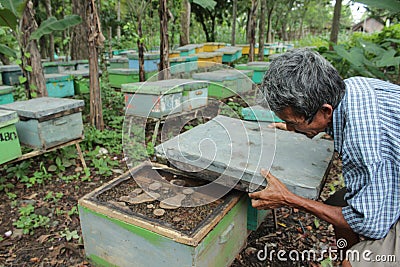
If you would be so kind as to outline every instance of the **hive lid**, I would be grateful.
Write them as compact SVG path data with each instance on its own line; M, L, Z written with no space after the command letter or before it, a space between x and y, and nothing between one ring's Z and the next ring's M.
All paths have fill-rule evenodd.
M192 76L193 79L204 80L213 81L217 81L219 82L229 80L233 80L245 77L247 75L236 70L225 69L223 70L219 70L210 72L194 73Z
M208 42L204 43L204 45L226 45L226 43L220 42Z
M130 60L126 57L114 57L109 59L110 63L126 63Z
M321 139L310 139L301 134L273 129L268 127L269 123L261 123L244 121L219 115L209 122L195 127L159 145L155 149L157 157L169 161L171 165L182 170L186 170L197 175L207 172L214 174L202 177L230 187L238 183L242 190L255 190L261 185L266 186L265 180L260 173L261 168L268 170L277 177L293 192L301 196L309 198L317 198L320 192L324 177L333 155L333 141Z
M4 66L0 66L0 72L15 71L22 71L19 65L2 65Z
M0 108L0 128L2 128L15 123L19 120L17 112L8 110L1 110Z
M198 45L194 44L187 44L189 45L185 45L177 48L176 50L181 51L187 51L192 50L199 47Z
M227 46L226 46L221 48L220 48L215 51L217 52L221 52L225 54L234 54L243 50L242 49L241 47Z
M2 85L0 85L0 95L8 94L14 91L15 90L14 86Z
M170 79L168 80L164 80L149 82L151 81L123 84L121 86L121 91L123 92L144 94L159 95L178 93L183 91L183 85L189 81L193 80L181 79Z
M270 63L271 62L255 61L253 62L246 63L248 64L246 65L250 67L250 69L258 71L267 71L269 67Z
M23 101L19 101L7 104L1 105L0 109L11 110L16 111L19 117L38 119L73 109L78 109L84 106L84 100L79 100L64 98L42 97Z
M221 52L203 52L199 53L193 55L198 57L198 59L205 58L212 58L217 56L221 56L224 54Z
M168 60L171 62L186 62L195 61L199 58L196 56L181 56L177 57L171 58Z
M84 78L88 78L90 75L89 69L81 69L79 70L75 70L65 71L62 73L60 74L72 75L70 76L78 77L80 76Z
M160 58L160 54L158 53L144 53L144 59L148 59L149 60L154 59L158 59ZM129 53L131 54L127 54L128 59L135 59L135 60L139 59L139 54L137 53Z
M47 62L43 62L42 65L44 67L49 67L58 66L59 64L59 62L55 61L49 61Z
M108 70L109 74L139 74L139 70L137 69L121 68L117 68L113 69L110 69Z
M47 83L48 82L57 82L62 81L71 80L71 76L69 74L55 73L53 74L45 74L44 77Z

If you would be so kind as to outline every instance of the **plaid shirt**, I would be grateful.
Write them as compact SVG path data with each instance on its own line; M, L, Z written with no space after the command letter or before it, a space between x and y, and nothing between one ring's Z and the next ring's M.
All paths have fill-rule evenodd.
M400 211L400 86L372 78L354 77L345 80L346 88L346 94L333 113L333 130L335 149L342 155L343 169L343 174L347 190L345 198L348 204L342 211L345 219L354 231L369 238L378 239L383 238L388 232L392 225L399 221Z

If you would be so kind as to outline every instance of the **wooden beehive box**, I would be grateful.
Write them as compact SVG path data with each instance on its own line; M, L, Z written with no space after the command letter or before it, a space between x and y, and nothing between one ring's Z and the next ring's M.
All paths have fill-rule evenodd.
M73 80L72 76L71 76L67 74L53 73L55 74L45 74L46 86L47 91L49 97L63 97L74 96L74 87Z
M209 82L209 88L208 95L217 99L221 99L233 96L239 93L242 93L251 90L252 86L252 81L248 78L247 73L243 73L235 70L223 69L224 70L219 70L208 72L194 73L192 76L193 79L207 81Z
M160 61L160 54L158 53L144 53L144 68L145 72L151 72L158 71L158 65ZM132 54L127 54L128 60L129 68L134 69L139 69L139 57L138 53L130 53Z
M78 100L47 97L43 97L24 101L19 101L9 104L1 105L0 109L16 111L19 117L19 122L16 123L16 127L21 144L32 148L47 149L77 139L83 138L83 124L81 111L83 110L84 100Z
M112 69L129 68L129 59L127 57L123 56L115 56L117 57L110 58L109 61L109 68Z
M127 83L131 83L138 82L139 80L139 71L138 69L120 68L114 68L109 70L109 78L110 86L111 86L115 88L121 88L121 85Z
M5 104L11 103L15 101L14 100L13 93L15 89L14 86L5 85L1 85L0 88L0 105Z
M268 62L256 61L258 62L250 62L246 64L240 64L235 66L236 69L241 70L252 70L253 72L252 81L257 84L261 84L261 83L266 71L268 70L269 66L270 63Z
M178 194L179 190L190 187L172 186L168 183L171 179L188 182L193 187L193 179L187 178L166 167L156 172L167 180L158 191L151 191L148 186L154 182L154 171L150 164L142 164L131 171L102 186L79 200L79 213L86 255L95 265L104 266L144 266L229 266L243 247L247 238L246 221L247 199L245 195L236 191L232 191L223 197L207 204L193 207L182 206L174 210L165 209L166 213L159 218L152 213L161 206L160 200L171 195ZM160 199L140 204L132 204L130 197L136 197L138 193L132 193L138 189L137 179L141 180L142 190L151 194L160 193ZM210 196L197 192L187 197L184 201L189 198L200 203Z
M178 79L171 79L169 80L165 80L150 82L144 82L124 84L121 87L121 91L125 93L125 100L126 114L140 116L144 117L161 118L168 115L182 112L182 103L181 105L183 88L182 86L186 80Z
M223 53L219 52L201 52L194 55L198 57L197 64L198 64L198 68L205 68L213 66L217 64L218 63L222 63L222 59Z
M3 84L8 85L16 85L20 84L19 79L19 77L23 75L22 71L19 65L2 65L4 66L0 66L0 71L2 76L2 80Z
M242 49L241 47L228 46L221 48L220 48L215 51L223 53L222 60L223 63L231 63L239 59L242 55Z
M278 117L276 115L273 111L264 108L261 106L257 105L255 106L247 107L242 109L241 111L241 115L242 115L244 120L254 121L265 122L285 122Z
M0 110L0 151L2 151L0 154L0 164L2 164L18 157L21 155L21 150L18 136L15 125L18 121L18 114L14 111Z

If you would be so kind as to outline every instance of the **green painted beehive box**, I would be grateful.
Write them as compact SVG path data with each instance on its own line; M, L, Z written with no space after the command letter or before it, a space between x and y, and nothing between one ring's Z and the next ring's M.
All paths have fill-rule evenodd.
M97 266L139 267L158 266L216 266L221 267L230 266L245 244L248 233L246 227L247 197L237 191L233 191L216 201L213 209L208 211L209 215L194 228L185 230L177 228L167 216L171 212L183 214L183 221L187 222L196 209L188 207L180 207L177 211L169 210L161 217L155 217L151 213L134 212L135 206L117 199L107 201L106 193L119 187L126 187L136 176L151 181L152 177L148 175L149 165L140 165L131 171L132 175L128 172L88 194L79 200L78 207L86 255L93 264ZM159 206L159 200L155 200L152 204L154 208ZM203 209L210 207L202 205ZM145 207L149 203L144 203Z
M115 68L117 69L110 69L109 72L109 80L111 87L117 88L121 88L121 85L127 83L131 83L138 82L139 80L139 70L137 69L119 68Z
M268 70L270 62L256 61L254 62L250 62L246 64L244 64L236 65L235 68L239 70L252 70L254 73L252 77L252 81L257 84L261 84L266 71Z
M56 73L54 74L46 74L44 75L46 82L46 87L48 94L49 97L58 97L62 98L63 97L74 96L74 87L73 80L72 76L71 76L67 74Z
M17 113L15 111L1 110L0 108L0 151L2 151L0 154L0 164L10 161L21 156L21 150L18 136L15 124L19 121Z
M9 104L1 105L0 109L16 111L19 117L19 121L15 124L21 144L32 148L47 149L74 140L79 139L83 137L83 124L81 111L83 110L84 100L78 100L62 98L44 97L24 101L19 101Z
M125 93L125 107L127 115L133 115L145 117L160 118L165 116L182 112L182 99L183 85L186 80L182 79L169 79L171 80L152 81L124 84L121 87L121 91Z
M83 68L78 70L68 71L62 74L73 76L73 83L75 95L84 94L88 94L90 90L89 85L89 78L90 74L88 69ZM99 73L99 76L101 76L101 73ZM100 79L100 83L101 85L101 81Z
M0 71L2 76L2 80L3 84L8 85L16 85L20 84L19 79L19 77L23 75L21 68L17 65L2 65L4 66L0 66Z
M0 105L6 104L14 102L13 91L15 90L14 86L13 86L4 85L0 86Z
M190 72L198 69L197 61L198 57L196 56L182 56L178 57L172 58L169 59L171 68L171 72L172 74L179 73L183 72L190 73Z
M89 60L85 59L87 60L77 60L73 61L75 64L75 70L85 70L89 69Z
M52 74L59 73L59 68L58 66L59 62L45 62L42 64L43 68L45 74Z
M109 59L109 68L112 69L129 68L129 61L127 57L114 57Z
M252 207L251 200L252 199L248 198L248 202L247 219L247 229L252 231L256 231L260 225L264 222L267 217L267 216L271 214L271 210L256 210L258 209Z
M74 61L68 61L64 62L58 62L59 73L63 73L63 72L75 70L76 62Z
M223 63L231 63L239 59L242 55L242 49L241 47L228 46L221 48L220 48L215 51L223 53L222 60Z
M196 73L192 74L192 78L198 80L204 80L209 82L208 96L214 98L221 99L233 96L237 94L251 89L251 82L246 75L236 70L232 70L224 69L225 70L220 70L208 72Z
M208 83L204 81L198 80L191 80L189 79L185 80L183 79L179 81L184 85L182 85L183 89L182 98L182 105L183 111L191 111L195 109L207 106L208 100Z
M266 109L258 105L254 106L243 108L241 112L244 119L245 120L253 121L268 122L284 122L278 117L277 117L273 111Z

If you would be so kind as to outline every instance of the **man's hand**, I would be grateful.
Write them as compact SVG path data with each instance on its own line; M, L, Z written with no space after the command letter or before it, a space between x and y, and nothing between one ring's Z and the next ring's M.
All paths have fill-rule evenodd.
M289 205L288 198L291 195L293 195L282 182L281 182L274 176L266 170L262 169L261 174L267 181L267 187L259 192L249 193L249 197L252 198L252 207L259 209L265 209L278 208L287 205Z
M270 128L276 128L282 130L287 130L286 123L280 122L274 122L276 123L272 123L267 126Z

